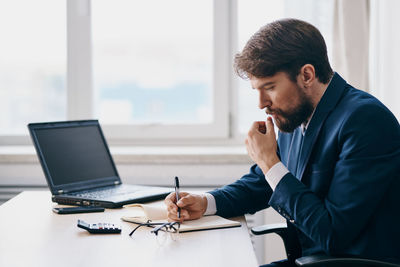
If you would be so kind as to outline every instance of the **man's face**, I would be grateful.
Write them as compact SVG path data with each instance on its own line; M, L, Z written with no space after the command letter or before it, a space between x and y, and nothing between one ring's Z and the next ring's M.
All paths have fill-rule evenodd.
M272 116L278 128L284 132L292 132L310 117L314 108L310 99L305 93L302 87L290 80L287 74L283 72L279 72L274 75L269 77L262 78L250 77L251 86L259 92L259 109L266 109L266 113Z

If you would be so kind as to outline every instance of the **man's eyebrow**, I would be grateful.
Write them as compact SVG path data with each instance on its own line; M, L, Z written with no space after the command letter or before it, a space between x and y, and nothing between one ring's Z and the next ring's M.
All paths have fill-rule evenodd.
M271 85L275 83L275 81L268 81L270 82L266 82L262 84L260 85L262 86L257 87L259 88L263 88L267 86ZM253 89L257 89L258 88L253 88Z

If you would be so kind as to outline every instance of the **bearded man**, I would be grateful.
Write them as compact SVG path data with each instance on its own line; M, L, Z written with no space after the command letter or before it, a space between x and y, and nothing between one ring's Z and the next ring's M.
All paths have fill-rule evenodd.
M287 219L288 232L299 242L299 248L293 257L267 266L294 266L294 257L320 254L327 255L351 255L380 260L400 261L399 244L400 236L399 221L395 219L400 201L400 126L394 115L380 102L368 93L355 89L331 69L324 40L318 29L306 22L293 19L284 19L266 25L253 35L244 48L235 58L235 68L239 76L249 79L253 89L259 92L259 108L264 109L270 116L263 122L254 122L245 141L248 153L255 163L248 173L235 182L202 195L180 192L180 199L177 203L174 193L166 197L169 219L179 221L195 219L207 214L215 214L225 217L231 217L259 211L271 207ZM279 128L277 141L274 130L274 124ZM177 215L177 207L181 208L180 219Z

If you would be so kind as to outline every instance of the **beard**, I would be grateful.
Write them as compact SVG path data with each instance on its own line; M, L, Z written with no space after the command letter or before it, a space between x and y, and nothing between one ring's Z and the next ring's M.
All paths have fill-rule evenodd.
M276 109L272 110L267 107L266 110L267 114L275 115L273 117L278 128L283 132L290 133L292 132L303 123L307 121L307 120L311 115L314 109L310 98L306 96L302 90L298 86L299 97L300 103L296 106L289 109L285 111L281 109Z

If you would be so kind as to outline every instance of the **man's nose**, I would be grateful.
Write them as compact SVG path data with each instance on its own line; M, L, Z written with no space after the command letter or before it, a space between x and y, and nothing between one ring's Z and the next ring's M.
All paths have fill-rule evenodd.
M270 99L266 94L260 93L259 96L259 108L262 109L267 108L265 107L270 107L271 105L272 104Z

